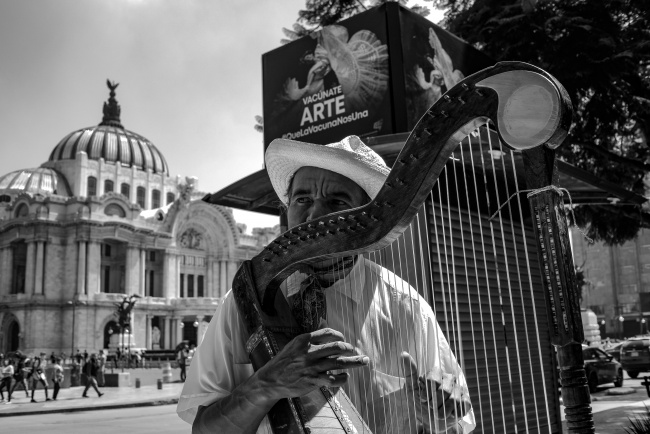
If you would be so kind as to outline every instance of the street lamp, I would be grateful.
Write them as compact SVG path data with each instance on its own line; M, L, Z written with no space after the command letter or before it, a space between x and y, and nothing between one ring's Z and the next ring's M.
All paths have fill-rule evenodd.
M618 317L618 321L620 322L620 334L621 340L623 337L623 323L625 320L625 319L622 315Z

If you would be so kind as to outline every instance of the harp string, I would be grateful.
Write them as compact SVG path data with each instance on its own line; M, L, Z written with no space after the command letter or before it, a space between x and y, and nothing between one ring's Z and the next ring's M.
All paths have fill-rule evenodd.
M420 232L421 224L420 226L419 212L416 215L416 226L418 230L418 242L420 257L420 269L421 273L420 277L422 282L422 297L430 306L434 305L430 299L429 294L431 294L430 285L426 278L426 271L424 251L422 247L422 236ZM425 394L427 402L431 402L432 398L429 387L425 383ZM433 426L431 425L432 419L431 417L425 422L428 422L428 426L429 432L433 432ZM428 359L431 350L427 347L424 351L427 359ZM413 224L411 224L411 235L413 240L415 240L412 231ZM428 346L428 338L426 342ZM427 241L427 247L429 245ZM424 213L426 219L426 212L425 214ZM415 255L414 260L415 262Z
M485 366L487 389L492 390L490 375L488 349L485 326L486 322L483 307L482 295L483 291L481 289L479 265L477 261L477 253L482 256L483 268L485 275L485 287L487 291L488 305L491 306L491 295L490 282L487 273L487 261L485 253L485 240L480 212L481 207L479 200L477 176L474 169L475 165L473 149L478 146L472 143L473 135L468 138L469 144L469 152L472 170L471 172L472 176L471 180L474 187L474 198L476 202L476 213L481 247L480 252L477 248L473 226L470 226L470 231L472 242L472 249L474 253L474 263L476 278L476 291L478 298L479 312L481 324L481 330L483 354L483 359ZM480 404L480 414L477 419L480 421L481 429L484 430L483 421L482 397L479 388L478 396L478 400ZM495 405L492 401L492 394L488 392L489 414L494 414L494 409ZM489 420L492 428L492 432L495 432L494 418L492 416ZM481 378L478 369L478 363L476 363L477 379ZM468 196L467 201L468 210L471 210L471 204ZM490 320L489 324L493 326L492 317L492 313L490 308ZM480 136L477 131L477 136L480 143ZM494 336L494 331L492 326L491 328ZM479 151L482 149L478 147Z
M401 266L401 257L399 247L399 240L401 237L390 245L391 253L392 268L393 272L392 276L393 282L392 281L393 288L398 289L397 274L399 273L400 277L403 277ZM401 309L397 309L397 322L398 326L397 333L398 338L404 336L401 326L402 326ZM400 365L401 360L397 351L393 353L395 373L401 372ZM397 266L395 263L395 249L398 253L398 259ZM400 417L398 415L397 402L395 402L396 417ZM394 395L391 396L397 401L398 397ZM409 410L408 405L405 409ZM410 416L408 419L410 424ZM401 381L399 386L402 386ZM411 430L410 425L408 430ZM399 288L401 290L401 284Z
M454 240L454 228L450 200L451 196L449 186L455 184L455 153L452 153L448 164L445 168L445 176L446 180L445 184L447 201L447 223L444 227L449 228L449 236L444 238L449 240L449 248L445 247L446 263L451 262L451 269L447 266L448 282L447 288L449 299L449 305L451 328L451 337L454 348L453 352L458 360L459 365L464 360L463 356L462 337L461 333L457 293L457 277L456 256L454 252L455 245ZM459 373L454 365L454 370L453 375L458 379ZM450 178L454 179L451 185ZM451 165L451 170L447 169ZM449 255L452 257L450 262ZM445 407L445 415L447 409ZM445 406L443 401L443 408Z
M426 233L427 247L426 251L429 252L428 259L428 267L422 269L424 270L428 269L429 275L430 288L427 292L428 297L427 301L432 308L436 322L437 322L437 319L434 286L434 276L432 266L432 259L430 254L431 250L431 246L429 226L427 220L426 203L424 213ZM437 420L429 420L429 428L432 433L435 425L437 429ZM438 327L434 327L435 342L438 342ZM429 195L431 203L433 205L433 194L432 191ZM427 389L427 398L431 399L428 388ZM439 352L437 362L440 364ZM433 229L438 231L434 223Z
M502 277L501 270L497 267L497 277L499 297L499 304L501 316L501 320L505 341L506 362L508 378L507 387L511 402L510 407L516 431L518 431L517 421L516 404L513 388L513 367L511 364L510 347L512 339L517 347L517 342L513 323L513 332L511 337L508 331L508 327L506 321L506 315L505 311L507 307L503 297L507 288L511 300L512 293L511 289L509 261L508 254L504 237L505 234L503 226L503 213L499 211L498 218L498 227L495 231L495 224L490 221L490 226L494 250L494 263L498 264L498 256L495 232L498 232L497 236L500 235L502 251L505 268L505 278ZM497 176L497 168L495 162L495 149L493 145L491 135L487 134L488 143L492 175L497 205L501 203L500 199Z
M488 295L491 327L492 331L494 354L494 359L498 361L498 353L496 333L496 324L494 319L494 315L491 289L491 285L488 284ZM497 295L501 295L500 284L499 268L496 256L496 247L494 241L493 223L489 220L489 232L491 239L492 262L494 263L496 277L497 291ZM499 400L498 402L501 413L502 420L505 421L504 402L500 369L496 369L497 375L497 382L499 393ZM483 184L486 188L490 185L488 181L483 149L483 140L479 134L479 145L481 160L481 164L483 179ZM488 282L490 281L489 270L487 264L487 251L484 250L484 256L486 280ZM486 194L486 203L487 209L490 209L490 195ZM483 222L481 219L481 226L483 226Z
M479 377L479 362L477 356L477 344L476 327L474 323L474 316L472 298L470 290L470 269L467 264L467 253L465 249L466 244L463 237L462 243L463 247L463 255L465 259L465 266L467 273L466 287L467 291L467 303L469 307L469 311L472 342L472 350L474 366L477 380ZM467 181L465 183L465 195L467 210L468 222L472 252L476 252L474 234L474 230L470 205L470 192ZM479 275L476 259L476 254L472 254L471 259L476 280L475 292L478 296L479 318L483 319ZM460 148L461 164L463 172L463 179L468 180L466 171L465 156L465 147L461 144ZM481 416L483 413L483 401L479 394L478 399L478 408L477 427L480 422L481 431L483 428L483 421ZM472 148L472 135L468 135L468 143L470 155ZM479 327L482 334L482 341L485 342L485 332L484 327ZM476 186L474 181L474 197L478 200ZM492 408L491 398L491 394L488 394L490 409ZM457 198L459 206L459 218L462 213L460 211L460 198ZM475 181L475 172L472 165L472 172ZM487 360L487 354L484 354L484 360ZM461 236L465 235L461 229ZM489 374L488 377L488 390L489 388ZM483 350L485 353L485 345L483 345ZM480 218L476 219L480 222Z
M442 233L439 238L442 238L443 258L439 260L440 268L440 275L442 300L445 328L449 337L451 349L457 346L457 339L455 339L453 316L453 313L450 309L447 300L448 296L447 293L450 287L450 277L451 273L450 268L448 241L448 236L446 230L447 226L444 222L445 215L442 200L440 200L440 214ZM442 173L443 178L448 182L448 170L446 165ZM439 197L442 198L439 181L438 186ZM446 407L443 401L443 410L446 414ZM437 241L437 250L440 251L440 245ZM436 239L438 239L438 235L436 232ZM445 419L445 429L447 428ZM442 366L442 360L439 365ZM442 265L442 264L444 264L444 271ZM435 226L437 230L438 225ZM439 357L443 356L441 353Z
M409 263L402 261L401 252L407 249L405 242L404 237L400 237L396 240L397 242L398 258L400 270L400 274L402 278L399 283L402 294L406 288L408 290L409 302L412 314L415 314L415 310L413 307L413 295L411 292L412 286L407 283L405 289L405 283L404 276L410 276ZM420 365L420 357L417 356L420 354L418 347L418 341L417 336L410 336L411 332L415 333L418 331L407 328L405 331L400 330L400 335L404 334L406 337L407 346L406 347L410 356L415 360L418 371L420 374L422 368ZM409 412L409 428L414 431L415 427L411 427L411 423L415 423L415 417L417 413L416 405L418 405L419 397L417 402L414 387L411 391L411 397L412 409L412 414ZM414 353L410 350L410 346L409 344L412 338L415 349ZM407 269L405 272L402 268L403 262ZM406 324L406 320L402 319L401 324ZM403 363L401 357L399 357L399 364Z
M515 316L514 297L511 293L511 310L517 355L517 359L519 364L520 387L523 407L525 416L528 414L527 407L529 402L525 397L523 372L524 368L521 358L522 354L527 355L528 364L530 372L530 379L534 379L532 358L530 350L531 346L527 322L523 320L524 336L523 350L519 346L519 339L520 333L516 333L517 330ZM509 201L508 206L510 228L513 238L515 262L520 301L523 308L524 304L523 289L523 279L518 246L525 244L525 235L522 211L521 206L517 209L519 217L520 230L515 230L515 220L512 206ZM505 152L503 145L499 140L499 150L502 156L506 156L510 159L503 158L502 172L504 179L508 179L507 172L506 163L509 162L512 168L512 178L515 184L515 190L518 190L518 185L514 154L513 152ZM540 418L538 413L537 398L537 386L535 382L531 380L531 386L533 401L533 407L537 429L541 433ZM506 196L510 197L510 184L506 181ZM528 417L524 417L527 432L529 430ZM517 240L518 233L521 233L521 245Z
M517 200L517 204L519 211L520 219L520 223L522 230L522 241L527 274L529 277L528 281L529 283L530 299L533 307L532 311L535 324L539 324L537 317L537 310L535 302L531 268L530 267L530 259L523 215L522 201L518 194ZM542 379L542 390L544 398L543 401L547 421L550 421L549 402L545 385L547 384L545 376L541 347L541 340L539 328L534 328L537 346L537 355L539 362L539 369ZM530 362L530 371L531 379L534 379L535 375L533 368L533 356L530 351L532 345L528 344L528 353ZM513 169L515 184L515 188L518 192L520 189L515 170L515 166L513 163ZM514 153L510 149L511 158L514 160ZM549 434L551 431L551 425L549 422L548 427ZM523 304L523 286L522 288L522 306ZM538 407L538 403L535 403L536 412Z

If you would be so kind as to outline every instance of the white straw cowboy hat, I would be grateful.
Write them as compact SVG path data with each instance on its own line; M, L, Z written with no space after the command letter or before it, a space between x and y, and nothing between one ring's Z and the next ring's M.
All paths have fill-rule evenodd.
M377 195L390 171L381 157L356 136L348 136L339 142L323 145L309 143L285 139L274 139L266 150L265 157L266 168L274 189L283 203L288 205L288 189L295 172L299 169L306 166L321 168L343 175L357 183L373 199Z

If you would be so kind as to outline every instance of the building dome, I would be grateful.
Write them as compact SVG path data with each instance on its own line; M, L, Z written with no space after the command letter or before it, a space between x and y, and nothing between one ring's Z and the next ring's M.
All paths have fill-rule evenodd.
M164 174L170 173L165 159L158 149L146 138L124 128L120 121L120 107L115 98L115 88L119 85L107 81L110 92L109 101L104 103L102 122L97 126L80 129L65 136L55 147L49 157L49 161L54 161L75 159L78 152L85 152L89 159L96 160L102 158L107 162L118 163L129 167L133 166L142 170L151 169L153 173Z
M68 183L65 177L54 169L41 167L40 168L28 169L15 171L0 177L0 194L12 193L15 194L25 192L36 194L50 195L53 194L64 196L72 196L71 191Z

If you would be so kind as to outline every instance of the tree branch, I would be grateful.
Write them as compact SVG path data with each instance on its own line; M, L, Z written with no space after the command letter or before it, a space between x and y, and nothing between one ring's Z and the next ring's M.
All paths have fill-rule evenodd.
M603 156L608 160L614 161L618 163L626 165L645 171L650 171L650 164L646 164L640 161L621 156L605 149L597 145L591 143L583 142L581 143L573 142L574 145L580 146L588 150L599 154Z

